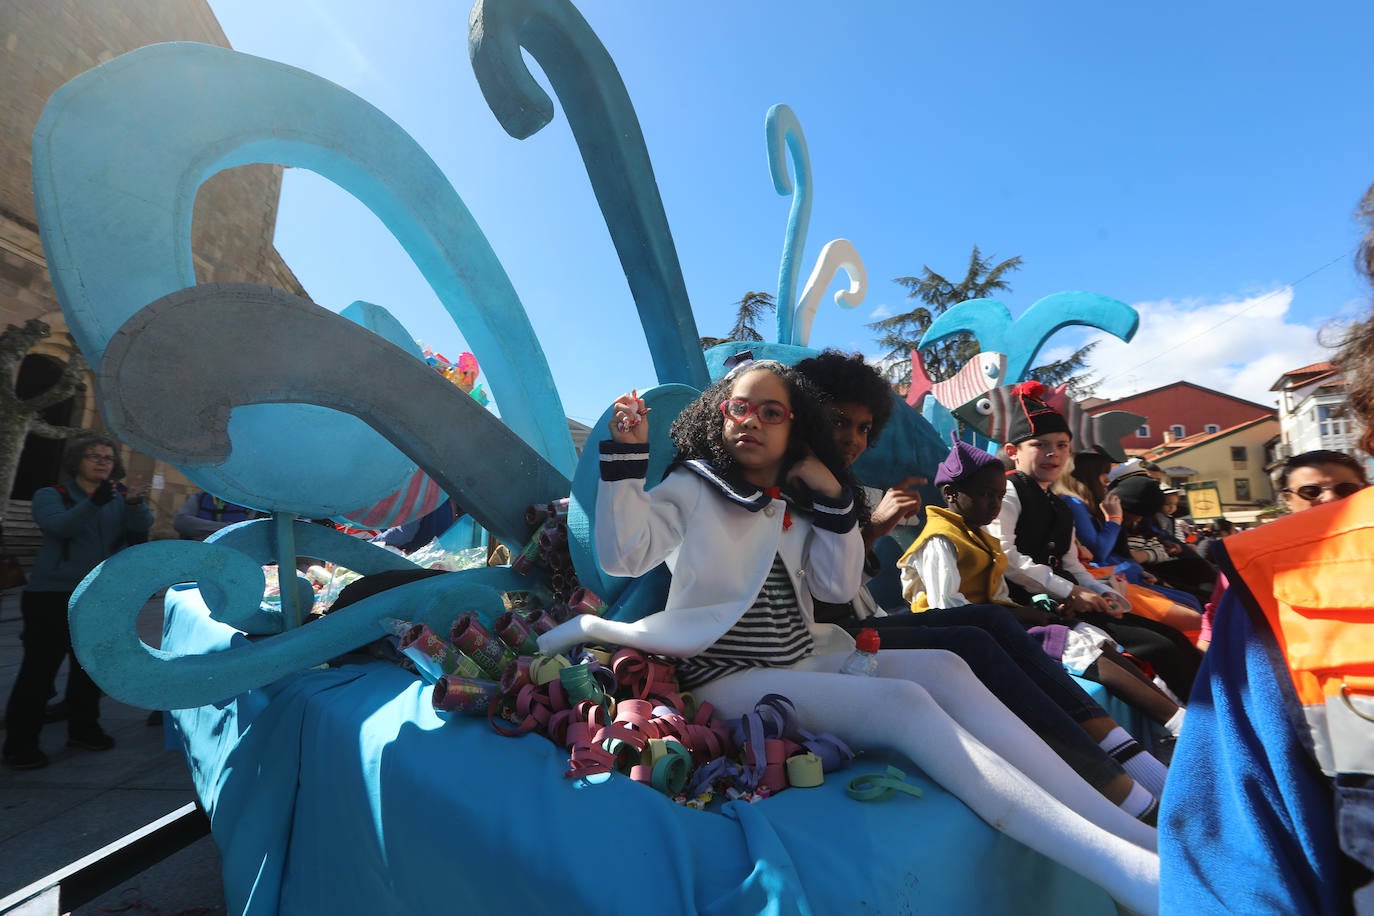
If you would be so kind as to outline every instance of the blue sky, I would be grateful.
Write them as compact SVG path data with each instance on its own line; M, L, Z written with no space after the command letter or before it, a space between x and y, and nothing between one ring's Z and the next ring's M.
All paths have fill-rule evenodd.
M1323 324L1359 313L1369 297L1350 256L1361 232L1353 210L1374 177L1374 121L1368 113L1374 4L1341 0L1320 4L1218 2L1137 7L1083 2L674 3L609 0L579 6L619 67L643 128L701 334L722 336L733 322L734 304L748 289L774 291L790 200L773 191L764 148L764 116L772 103L789 103L803 123L813 168L815 195L802 279L825 242L842 236L854 242L868 269L869 296L856 310L840 310L827 295L816 318L810 344L876 353L868 321L909 308L896 278L929 266L948 275L962 275L971 248L1026 261L1003 300L1015 315L1046 294L1070 288L1103 293L1141 308L1142 327L1132 345L1105 343L1095 364L1103 395L1122 395L1184 378L1266 404L1279 373L1327 356L1316 337ZM226 34L237 50L290 63L331 79L370 101L408 130L445 171L501 258L539 335L569 416L591 423L617 394L656 381L639 320L563 115L525 142L508 137L482 101L467 55L467 4L422 0L382 7L362 0L210 0ZM311 173L292 170L284 183L276 244L316 302L336 310L359 298L385 305L419 338L454 359L465 343L399 245L361 205ZM1044 352L1050 358L1083 339L1064 332Z

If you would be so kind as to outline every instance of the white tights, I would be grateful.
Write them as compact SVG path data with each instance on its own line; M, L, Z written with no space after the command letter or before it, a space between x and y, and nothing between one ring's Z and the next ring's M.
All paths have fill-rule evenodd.
M944 650L894 650L879 652L879 677L869 678L836 674L844 655L815 655L790 668L761 668L724 677L693 692L729 718L749 713L764 694L778 693L793 701L804 728L834 733L855 748L887 748L903 754L995 828L1103 887L1117 902L1140 914L1157 911L1159 864L1154 850L1156 831L1131 817L1093 789L980 683L962 659Z

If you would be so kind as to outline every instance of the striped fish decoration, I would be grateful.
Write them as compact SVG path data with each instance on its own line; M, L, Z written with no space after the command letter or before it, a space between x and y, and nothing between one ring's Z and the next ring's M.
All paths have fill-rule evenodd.
M1099 448L1116 462L1125 461L1126 455L1120 439L1146 421L1146 417L1124 411L1112 411L1090 416L1067 393L1067 383L1053 389L1045 388L1041 399L1049 406L1064 416L1070 428L1076 452ZM951 411L958 419L996 444L1005 442L1010 418L1023 409L1013 386L1001 386Z
M444 491L421 470L417 469L401 488L367 508L342 517L346 522L364 529L381 530L421 518L434 510L446 497Z

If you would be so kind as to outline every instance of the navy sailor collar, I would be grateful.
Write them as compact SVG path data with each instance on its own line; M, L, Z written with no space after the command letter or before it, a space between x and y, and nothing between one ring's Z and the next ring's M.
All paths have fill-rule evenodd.
M761 488L734 475L723 473L708 461L701 459L687 459L676 463L692 471L709 483L726 498L752 512L756 512L770 505L773 499ZM784 498L788 503L792 500Z

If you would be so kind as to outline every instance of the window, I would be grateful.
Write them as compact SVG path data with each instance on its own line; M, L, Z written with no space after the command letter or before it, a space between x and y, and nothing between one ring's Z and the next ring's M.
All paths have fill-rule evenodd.
M1205 433L1209 434L1213 434L1219 432L1220 428L1218 424L1205 424Z
M1230 450L1233 467L1237 469L1246 468L1248 460L1246 447L1242 446L1233 446Z
M1181 424L1172 424L1169 428L1174 437L1179 438L1183 438L1186 434L1185 427Z
M1150 438L1150 428L1148 424L1142 424L1136 431L1135 435L1139 438Z
M1234 485L1235 499L1238 501L1247 501L1251 500L1250 481L1246 478L1234 478Z
M1351 431L1351 424L1346 405L1319 405L1315 410L1315 418L1318 422L1319 434L1322 438L1349 435Z

